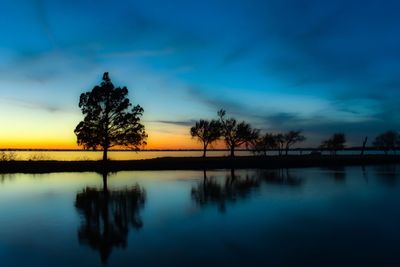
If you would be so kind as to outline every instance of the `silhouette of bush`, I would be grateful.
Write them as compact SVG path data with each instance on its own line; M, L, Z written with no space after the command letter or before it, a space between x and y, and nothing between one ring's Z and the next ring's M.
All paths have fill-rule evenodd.
M17 154L13 151L1 151L0 154L0 161L13 161L17 160Z

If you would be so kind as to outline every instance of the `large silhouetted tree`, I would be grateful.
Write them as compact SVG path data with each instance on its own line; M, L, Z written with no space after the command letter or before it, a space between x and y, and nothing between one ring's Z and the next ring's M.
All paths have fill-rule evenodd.
M304 136L300 130L298 131L289 131L288 133L284 134L285 150L285 154L288 155L289 147L296 143L305 141L306 138Z
M253 129L249 124L243 121L238 123L236 119L232 118L225 118L226 112L222 109L218 111L218 115L221 123L221 133L225 140L225 142L230 152L231 157L234 157L234 152L236 147L239 147L243 145L249 145L250 143L258 138L259 132L257 129Z
M207 147L220 138L221 134L221 124L219 121L215 120L207 121L209 120L204 120L200 119L190 130L190 133L193 138L197 138L199 141L203 143L203 157L206 157L206 153Z
M346 139L345 134L341 133L334 133L332 137L322 142L320 146L321 148L330 150L332 154L334 154L335 155L338 149L339 150L344 149L346 141Z
M144 110L140 105L132 106L128 97L128 88L115 87L111 81L107 72L105 72L100 86L95 86L91 91L81 94L79 104L85 119L79 123L74 131L77 136L78 145L82 145L86 149L91 149L95 150L99 149L103 149L103 160L106 161L108 149L114 146L122 146L137 150L144 144L147 137L144 126L141 124L140 119Z
M380 149L381 149L387 154L389 150L393 150L395 153L396 147L400 145L400 135L395 131L391 130L381 134L376 137L373 143L374 146Z

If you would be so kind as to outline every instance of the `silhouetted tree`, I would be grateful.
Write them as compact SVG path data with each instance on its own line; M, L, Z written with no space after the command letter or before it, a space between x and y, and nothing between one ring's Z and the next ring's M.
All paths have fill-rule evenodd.
M269 150L278 148L278 144L277 140L276 135L270 133L266 133L260 137L253 142L252 141L252 146L254 153L260 153L264 155L265 156L267 155L267 151Z
M285 154L288 155L289 147L296 143L305 141L306 139L304 135L301 134L303 133L299 130L300 131L289 131L288 133L284 134L285 150Z
M146 144L145 140L147 137L144 126L139 122L144 110L140 105L132 106L127 96L129 92L127 88L114 87L106 71L103 76L103 80L99 86L95 86L91 91L81 94L79 104L85 119L79 123L74 131L77 137L78 145L82 145L86 149L91 149L96 150L100 148L103 150L103 160L106 161L108 149L114 146L124 146L136 150L142 145Z
M326 140L321 143L320 148L326 149L330 150L332 154L336 155L337 151L337 150L341 150L344 149L346 141L346 139L345 134L341 133L335 133L332 137Z
M203 157L206 157L206 153L207 147L220 138L221 134L221 124L219 121L215 120L207 121L209 120L204 120L200 119L190 130L190 134L194 139L196 137L199 141L203 143Z
M80 244L85 244L89 246L93 249L99 251L102 263L106 263L114 247L123 248L127 246L127 239L129 228L140 229L143 225L142 221L139 215L140 209L144 207L146 193L137 183L135 186L121 190L108 190L106 182L101 189L87 187L76 195L75 207L82 216L82 223L78 230L78 236ZM103 178L103 182L107 181L107 177Z
M225 140L225 142L230 152L231 157L234 157L235 148L244 145L248 146L250 143L258 138L259 132L257 129L253 129L249 124L243 121L238 123L236 119L232 118L227 119L225 116L226 112L222 109L218 111L218 115L220 120L221 126L221 133Z
M283 149L285 144L285 136L283 134L279 133L274 136L274 138L277 144L278 152L279 156L283 155L282 154Z
M399 134L395 131L388 131L386 132L381 134L376 137L373 143L374 146L378 148L383 150L387 155L388 151L393 150L395 153L396 147L400 145L400 138Z

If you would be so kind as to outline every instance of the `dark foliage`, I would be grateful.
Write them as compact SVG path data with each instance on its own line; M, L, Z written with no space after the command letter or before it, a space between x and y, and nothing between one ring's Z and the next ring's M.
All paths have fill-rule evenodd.
M346 141L346 139L345 134L341 133L334 133L332 137L326 140L321 143L320 148L330 150L332 154L336 155L337 151L340 150L344 149Z
M265 133L265 134L261 136L252 143L252 149L255 154L261 154L265 156L267 155L268 150L277 149L279 148L278 140L277 135L269 133Z
M199 141L203 143L203 157L205 157L208 146L219 139L221 135L221 124L219 121L213 120L210 121L201 119L190 129L190 133L193 138L197 138Z
M247 146L251 144L254 140L258 139L259 134L259 130L251 128L251 125L243 121L239 123L236 119L232 118L225 118L226 112L222 108L218 113L221 125L221 133L230 152L231 157L234 157L235 148L245 145Z
M296 143L305 141L306 139L305 137L300 130L296 131L290 131L282 136L285 144L285 154L288 155L289 148Z
M114 86L106 72L103 76L103 80L99 86L95 86L91 91L81 94L79 104L85 119L79 123L74 131L77 137L78 145L82 145L86 149L91 149L95 150L100 149L104 151L103 156L103 160L107 160L107 153L108 149L114 146L123 146L131 149L138 150L141 146L146 144L146 136L144 125L141 124L140 119L144 110L140 105L132 106L128 97L128 89L125 87L122 88Z
M373 145L379 149L381 149L387 154L391 149L395 152L397 147L400 146L400 135L395 131L388 131L386 132L381 134L376 137L373 143Z

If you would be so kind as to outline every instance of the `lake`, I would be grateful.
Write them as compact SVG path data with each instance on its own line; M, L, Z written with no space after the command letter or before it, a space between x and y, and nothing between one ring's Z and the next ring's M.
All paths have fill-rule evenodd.
M14 160L47 160L72 161L101 160L103 155L102 151L26 151L0 151L0 161L3 154L6 159L11 157ZM201 157L203 152L201 151L141 151L137 152L131 151L110 151L108 154L109 159L114 160L131 160L148 159L162 157ZM230 151L207 151L207 156L212 157L228 156ZM344 151L338 151L338 155L359 155L361 150L346 150ZM250 151L240 150L235 152L235 156L250 156L254 154ZM292 155L309 154L311 151L292 150L288 153ZM372 150L366 150L364 154L384 154L384 151ZM267 155L278 155L278 151L269 151ZM331 153L325 150L323 154L329 155Z
M400 165L383 165L381 166L289 169L281 170L228 170L192 171L135 171L106 174L91 173L7 174L0 175L0 266L400 266Z

